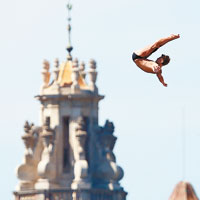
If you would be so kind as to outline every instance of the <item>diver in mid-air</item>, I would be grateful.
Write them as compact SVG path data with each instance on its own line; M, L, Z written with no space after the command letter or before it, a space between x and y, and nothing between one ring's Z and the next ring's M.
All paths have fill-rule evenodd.
M172 34L171 36L164 38L161 39L157 41L153 44L146 47L140 50L135 51L132 55L132 58L135 63L139 68L148 73L151 73L156 74L160 82L166 87L167 87L167 85L164 81L162 74L162 68L163 66L168 64L170 60L169 56L163 54L159 57L155 61L147 59L150 55L156 51L162 46L171 41L179 38L181 36L178 34L176 35Z

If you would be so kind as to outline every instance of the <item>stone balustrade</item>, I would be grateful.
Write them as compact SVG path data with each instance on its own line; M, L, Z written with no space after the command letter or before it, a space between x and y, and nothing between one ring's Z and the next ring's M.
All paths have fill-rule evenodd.
M95 200L121 200L126 198L124 197L128 194L127 193L121 190L117 191L110 191L102 189L78 190L80 191L76 190L66 189L68 190L52 190L30 191L25 193L21 192L15 192L15 200L50 200L48 199L55 200L82 200L82 196L85 195L90 196L90 199Z

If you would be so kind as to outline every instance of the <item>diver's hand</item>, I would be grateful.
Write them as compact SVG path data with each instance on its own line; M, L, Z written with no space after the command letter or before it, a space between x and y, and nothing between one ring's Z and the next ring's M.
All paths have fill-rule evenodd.
M158 73L161 69L162 68L158 65L154 65L156 66L153 66L153 72Z

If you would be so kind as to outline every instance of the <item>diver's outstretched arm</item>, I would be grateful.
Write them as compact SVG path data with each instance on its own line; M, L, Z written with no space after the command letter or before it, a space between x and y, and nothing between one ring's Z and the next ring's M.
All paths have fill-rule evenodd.
M153 44L146 47L140 50L134 52L137 54L137 55L145 58L152 54L155 51L162 46L171 41L179 38L181 36L178 34L173 34L168 37L164 38L162 38L160 39Z
M163 85L163 86L167 87L167 85L164 81L164 79L162 75L162 71L160 71L160 72L156 74L159 80Z

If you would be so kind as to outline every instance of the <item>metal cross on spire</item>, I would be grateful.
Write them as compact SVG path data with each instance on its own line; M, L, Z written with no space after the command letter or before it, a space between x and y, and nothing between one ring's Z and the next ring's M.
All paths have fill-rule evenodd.
M73 49L72 45L71 44L71 23L70 25L71 19L71 14L70 16L72 8L72 4L70 2L70 0L69 0L67 5L68 15L68 24L67 28L68 32L68 44L66 50L67 48L68 53L67 58L68 60L72 60L71 52Z

